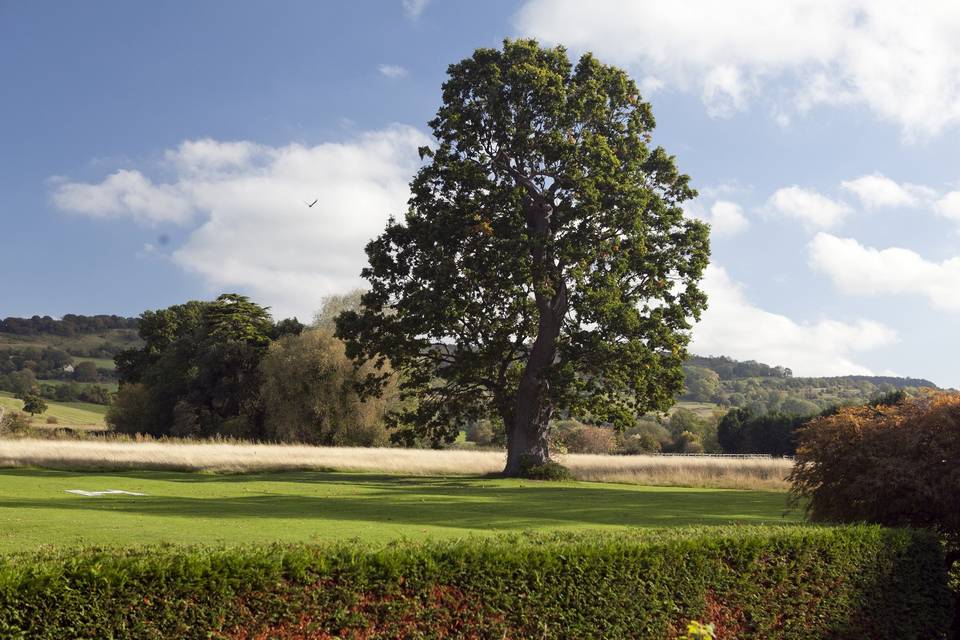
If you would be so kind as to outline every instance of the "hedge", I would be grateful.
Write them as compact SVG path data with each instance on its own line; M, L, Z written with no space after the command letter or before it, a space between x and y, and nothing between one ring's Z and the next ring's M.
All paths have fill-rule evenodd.
M923 531L863 527L722 527L612 533L533 535L423 543L402 542L378 548L360 545L243 547L222 549L171 547L48 552L0 557L0 638L267 638L272 639L485 638L676 638L691 619L715 623L718 638L812 638L929 639L945 637L951 613L942 552L936 539Z

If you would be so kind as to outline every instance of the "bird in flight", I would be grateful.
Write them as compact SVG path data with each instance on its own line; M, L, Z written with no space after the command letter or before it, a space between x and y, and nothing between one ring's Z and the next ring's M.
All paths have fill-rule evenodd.
M305 200L304 203L306 204L308 208L312 208L318 201L318 199L315 199L313 202L309 203L308 204Z

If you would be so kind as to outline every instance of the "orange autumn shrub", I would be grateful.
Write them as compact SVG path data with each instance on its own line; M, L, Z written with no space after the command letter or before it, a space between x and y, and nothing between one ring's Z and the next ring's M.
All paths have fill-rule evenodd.
M916 397L901 397L897 403L843 408L831 415L815 419L800 429L795 467L789 477L794 503L805 503L811 520L848 522L863 521L895 526L907 525L934 529L951 537L960 534L960 394L953 392L929 392Z

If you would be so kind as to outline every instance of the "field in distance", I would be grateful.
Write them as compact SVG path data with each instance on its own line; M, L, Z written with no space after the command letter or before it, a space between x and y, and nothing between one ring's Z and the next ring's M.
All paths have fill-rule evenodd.
M458 537L520 531L541 531L732 524L791 523L801 520L798 512L785 514L785 493L577 482L555 483L470 477L419 477L360 473L288 472L234 475L155 471L85 473L32 469L0 469L0 553L79 545L134 545L162 543L227 545L272 542L320 542L357 539L373 542L431 537ZM94 496L75 495L67 490L100 491L115 490L146 494L141 496L121 494Z
M32 419L33 427L77 427L97 430L106 429L104 418L108 406L81 402L59 402L51 400L44 400L49 407L42 415L36 416ZM15 397L10 392L0 391L0 408L4 411L21 411L23 407L23 402ZM57 418L57 424L46 424L47 416Z

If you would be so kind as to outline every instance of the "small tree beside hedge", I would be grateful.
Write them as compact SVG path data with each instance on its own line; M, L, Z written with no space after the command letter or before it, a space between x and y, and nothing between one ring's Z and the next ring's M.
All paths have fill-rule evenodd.
M843 408L830 415L813 420L799 430L796 464L790 476L794 501L806 503L809 515L813 521L870 522L894 526L913 526L930 528L950 536L960 535L960 393L930 392L917 397L900 396L893 402Z

